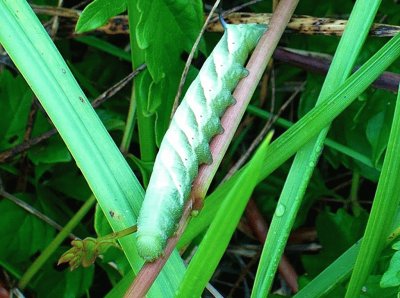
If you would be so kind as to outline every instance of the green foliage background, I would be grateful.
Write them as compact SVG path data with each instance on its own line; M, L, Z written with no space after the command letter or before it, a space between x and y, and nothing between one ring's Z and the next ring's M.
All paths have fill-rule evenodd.
M174 100L186 57L190 51L204 20L203 4L212 5L210 1L183 0L177 1L159 0L155 1L137 0L127 5L124 1L96 0L90 4L77 25L78 33L99 27L111 16L128 11L133 33L130 40L125 36L89 35L73 38L60 35L56 40L57 46L87 96L92 100L128 74L133 66L137 67L145 63L148 67L134 80L134 92L128 86L95 110L116 143L120 145L127 129L125 125L131 99L135 100L136 110L132 140L126 149L130 152L126 158L145 188L159 143L168 125ZM368 158L370 166L329 147L324 150L320 163L312 178L294 228L312 227L316 232L321 249L316 253L292 253L291 257L300 275L300 287L308 283L363 235L371 203L387 145L396 101L395 93L369 88L333 122L328 138ZM3 189L64 226L91 195L91 191L61 138L57 135L0 164L0 176ZM57 258L68 248L68 240L64 242L28 284L28 293L40 297L62 297L103 296L116 286L131 270L122 250L111 249L91 267L70 272L66 267L56 267ZM19 280L35 258L46 248L57 232L54 228L5 198L0 198L0 265L2 269L0 284L9 289ZM28 126L32 125L31 139L51 130L53 126L22 76L14 69L0 63L0 153L21 144L24 140ZM294 123L314 106L323 82L322 76L309 73L283 63L275 62L273 78L274 89L269 88L267 96L274 97L275 112L301 83L305 81L305 88L281 117ZM393 297L400 283L394 264L398 264L398 246L385 250L367 284L370 293L364 297ZM288 162L258 185L253 195L265 217L271 219L289 168ZM257 118L238 132L215 180L215 187L235 161L243 154L260 129L262 118ZM339 41L339 37L286 34L280 43L287 47L333 55ZM301 1L295 13L323 17L347 18L353 6L351 1L324 1L316 5L313 0ZM109 234L111 230L100 208L92 209L75 228L73 233L80 237ZM394 1L382 1L376 21L400 25L400 5ZM189 73L188 82L197 73L197 69L219 38L219 34L206 32L196 59ZM220 265L219 271L211 282L225 294L229 291L218 280L232 282L226 269L237 256L228 251ZM387 41L383 38L369 37L356 64L361 65ZM230 244L239 246L257 243L249 234L237 231ZM262 1L245 9L254 12L271 12L271 1ZM272 105L259 99L259 90L251 104L269 112ZM339 284L330 295L336 297L345 295L345 284ZM388 268L390 259L394 256L385 281L389 288L381 288L378 284ZM225 2L222 9L229 9L246 1ZM57 1L31 1L40 5L55 5ZM398 61L388 70L399 73L400 67ZM277 136L284 130L281 126L275 126ZM356 188L357 196L352 196L352 186ZM41 16L42 22L48 21L50 17ZM191 245L198 244L200 235ZM245 284L242 295L249 289ZM31 119L30 112L38 110Z

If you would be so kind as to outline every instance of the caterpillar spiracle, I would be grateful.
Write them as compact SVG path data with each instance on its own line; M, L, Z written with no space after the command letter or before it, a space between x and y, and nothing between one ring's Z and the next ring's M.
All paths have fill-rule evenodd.
M143 204L138 218L137 247L139 255L147 261L153 261L162 255L168 238L174 233L177 223L182 215L184 205L190 193L192 184L198 173L199 165L212 162L209 144L212 137L223 131L220 121L220 117L225 111L228 106L236 103L231 93L241 78L247 76L248 72L243 66L261 36L266 29L266 25L250 24L233 25L227 24L224 34L202 67L198 75L189 88L177 110L162 141L155 162Z

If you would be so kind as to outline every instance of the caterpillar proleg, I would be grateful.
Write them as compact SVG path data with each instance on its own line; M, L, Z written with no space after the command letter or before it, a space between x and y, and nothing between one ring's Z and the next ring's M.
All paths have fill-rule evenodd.
M225 111L228 106L236 103L231 93L241 78L245 77L248 73L244 66L249 54L253 50L262 34L266 29L265 25L252 24L228 25L221 39L205 62L198 75L189 88L175 114L163 139L156 159L143 204L138 218L137 247L140 256L147 261L153 261L162 255L167 239L176 231L176 225L182 214L184 205L190 193L192 184L198 173L199 165L212 162L209 144L212 137L223 131L220 121L220 117Z

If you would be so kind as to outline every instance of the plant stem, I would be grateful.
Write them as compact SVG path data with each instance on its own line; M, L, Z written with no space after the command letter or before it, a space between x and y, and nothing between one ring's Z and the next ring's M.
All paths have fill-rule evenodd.
M79 225L84 216L89 212L96 201L95 196L91 195L78 211L58 234L51 242L43 251L40 255L31 265L23 275L20 280L18 286L22 290L26 287L34 276L41 268L56 250L60 245L68 236L75 227Z
M129 109L123 136L120 146L120 151L125 155L128 153L130 144L132 139L133 132L135 125L135 121L134 123L137 106L137 102L135 96L135 85L133 81L132 86L132 91L130 101Z
M361 208L359 203L358 200L358 190L360 186L360 175L358 171L354 171L353 174L351 187L350 194L350 201L352 206L352 210L355 215L358 216L360 213Z
M105 236L98 238L98 240L108 239L112 239L116 240L131 234L135 233L137 230L137 226L135 225L133 226L132 226L123 230L116 232L114 232Z

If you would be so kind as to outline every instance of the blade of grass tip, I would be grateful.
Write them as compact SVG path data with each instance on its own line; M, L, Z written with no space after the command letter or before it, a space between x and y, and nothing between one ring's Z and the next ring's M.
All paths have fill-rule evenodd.
M0 5L0 20L1 24L0 41L38 98L57 129L77 163L114 231L119 231L136 224L136 217L139 211L143 197L143 189L126 162L72 75L69 69L41 24L25 0L1 0ZM183 274L184 266L182 261L176 252L150 291L150 296L156 297L165 296L172 296ZM126 236L119 241L134 271L138 272L143 263L136 252L136 240L134 236Z
M390 40L354 74L344 82L345 83L325 101L314 108L285 132L281 136L271 143L268 149L267 156L268 163L265 163L265 168L259 181L262 181L295 153L300 148L304 145L332 121L366 89L388 66L400 56L400 33ZM240 170L228 180L217 188L212 194L207 197L205 204L205 208L207 208L207 201L218 201L223 199L236 180L242 170ZM204 226L207 226L207 222L204 222ZM193 223L197 220L193 218Z
M177 292L176 297L200 297L203 291L215 270L226 249L235 230L249 198L254 189L257 184L257 180L254 175L259 175L262 167L262 162L265 158L265 154L269 143L272 137L272 133L270 133L260 147L246 169L228 193L217 214L190 263L185 274L180 287Z
M329 127L322 129L319 135L315 137L303 147L297 153L287 178L277 205L263 249L260 260L255 280L252 297L266 296L272 286L277 268L293 225L302 202L307 187L321 152ZM317 105L327 99L329 95L343 83L350 73L371 26L380 3L380 0L373 1L367 0L358 0L355 4L350 16L348 23L339 44L317 102Z
M399 88L393 120L386 153L374 200L361 246L345 297L358 297L361 293L361 289L377 260L381 252L385 245L385 238L388 234L395 217L396 211L400 201L399 191L400 179L400 118L400 85ZM369 290L366 288L364 292Z

